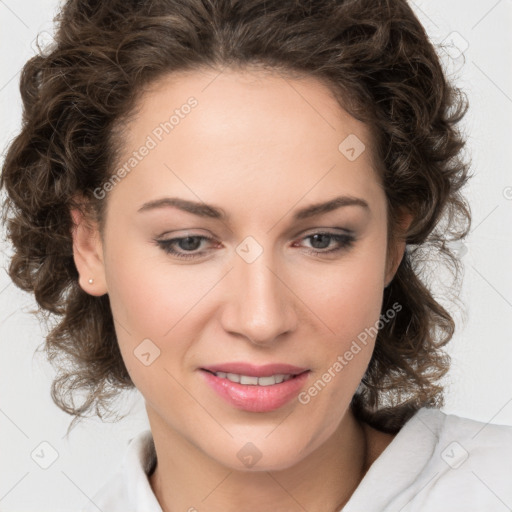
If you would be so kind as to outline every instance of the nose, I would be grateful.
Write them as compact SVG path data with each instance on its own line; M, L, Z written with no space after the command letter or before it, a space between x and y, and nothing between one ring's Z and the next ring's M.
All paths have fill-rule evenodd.
M272 345L286 334L292 332L296 327L297 322L296 305L294 301L294 295L287 285L285 276L276 269L270 254L265 251L254 261L249 263L240 258L236 258L234 268L229 274L229 300L224 309L222 316L223 327L227 332L244 337L254 344L263 346Z

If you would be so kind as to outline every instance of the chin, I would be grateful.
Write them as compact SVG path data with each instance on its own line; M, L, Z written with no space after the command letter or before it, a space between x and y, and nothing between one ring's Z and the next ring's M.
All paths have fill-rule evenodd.
M276 436L274 442L265 439L264 434L254 438L255 442L247 441L246 439L234 442L224 448L221 453L210 453L210 457L214 459L220 464L232 470L246 472L276 471L288 469L299 463L302 459L301 454L304 454L304 449L299 442L293 442L288 438L285 444L284 440Z

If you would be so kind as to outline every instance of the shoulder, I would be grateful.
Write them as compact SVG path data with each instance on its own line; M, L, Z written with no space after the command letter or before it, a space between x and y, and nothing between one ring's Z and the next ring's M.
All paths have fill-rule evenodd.
M415 416L416 421L422 424L437 439L435 453L439 454L442 460L452 469L462 467L466 460L472 459L476 462L481 459L487 461L496 459L497 461L504 460L512 455L512 426L497 424L489 422L484 422L451 414L447 414L437 409L431 409L423 408Z
M427 436L431 434L435 440L432 454L422 472L426 487L425 494L429 507L441 509L449 502L452 510L498 510L512 507L512 431L512 426L503 425L479 421L451 414L447 414L435 409L423 409L418 412L416 419L431 432L423 432ZM421 494L417 500L421 504Z
M506 504L506 508L512 506L512 467L510 463L512 459L512 426L493 424L451 414L445 414L440 409L420 409L413 419L416 423L414 430L417 443L431 443L433 453L424 461L425 465L418 476L418 482L424 486L413 498L411 503L416 503L418 507L428 506L428 510L441 510L449 504L452 510L498 510ZM413 445L409 448L414 451Z
M452 512L463 512L489 510L508 510L512 505L512 426L490 423L445 413L438 409L424 408L418 411L401 429L374 462L343 510L347 512L362 510L369 512L415 511L430 512L445 510Z

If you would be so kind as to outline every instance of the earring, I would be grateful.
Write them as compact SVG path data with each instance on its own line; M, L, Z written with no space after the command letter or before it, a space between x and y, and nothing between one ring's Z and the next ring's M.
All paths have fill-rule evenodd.
M95 281L91 278L88 280L89 284L91 284Z

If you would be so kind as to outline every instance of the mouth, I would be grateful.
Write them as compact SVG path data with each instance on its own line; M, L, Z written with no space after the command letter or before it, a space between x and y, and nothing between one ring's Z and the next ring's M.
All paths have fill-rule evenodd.
M217 395L234 408L250 412L256 412L261 413L273 411L294 400L307 383L312 370L283 364L276 364L257 367L246 363L230 363L211 367L199 368L200 372L204 377L205 382Z

